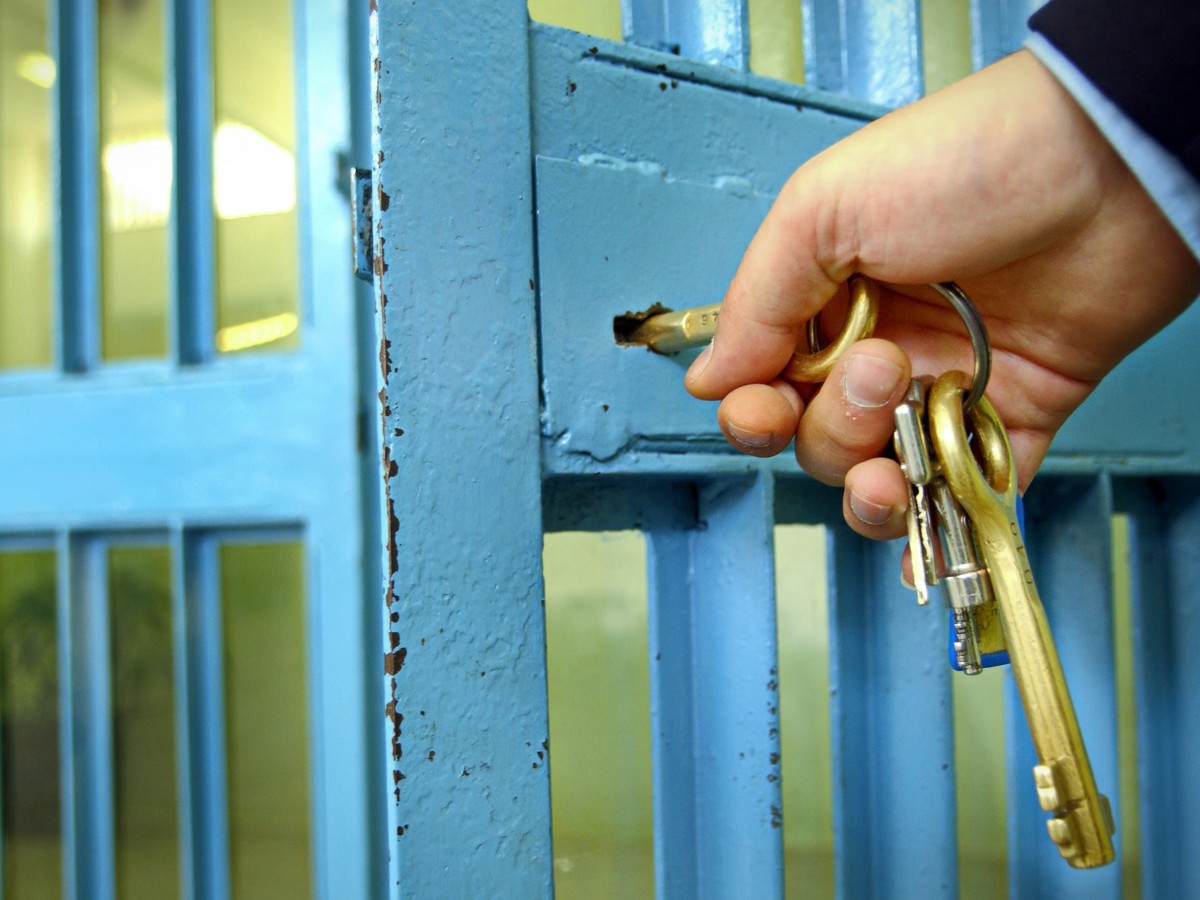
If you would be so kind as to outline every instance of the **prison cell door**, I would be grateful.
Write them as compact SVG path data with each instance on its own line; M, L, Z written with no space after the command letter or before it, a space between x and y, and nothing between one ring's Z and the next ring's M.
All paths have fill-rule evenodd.
M770 897L783 893L780 774L772 529L781 522L827 525L833 826L838 897L957 897L959 886L955 748L944 619L918 609L896 579L900 546L866 544L845 532L838 496L810 482L785 459L761 463L728 453L714 428L713 409L683 395L683 361L615 345L613 316L659 302L673 308L718 300L748 239L785 177L804 159L922 89L921 15L918 3L804 3L808 86L798 87L747 72L747 2L625 2L623 44L529 22L523 1L471 4L379 4L373 11L373 272L381 325L379 354L386 494L386 688L390 881L392 896L550 896L553 878L548 767L558 764L547 714L541 554L544 531L636 529L646 534L656 887L659 897ZM1200 841L1189 740L1200 726L1188 642L1198 636L1188 580L1196 574L1196 423L1181 393L1148 395L1165 370L1185 385L1197 375L1188 347L1200 326L1194 312L1127 363L1062 434L1031 497L1030 542L1096 770L1125 826L1133 820L1123 804L1140 804L1141 888L1147 897L1200 891L1200 864L1185 849ZM1049 843L1028 776L1032 750L1011 688L1007 695L1008 890L1013 897L1120 897L1126 878L1122 863L1091 873L1068 870ZM1118 756L1111 564L1113 512L1125 514L1132 547L1137 701L1136 761ZM1024 22L1005 3L971 4L976 65L1020 45Z
M0 498L0 708L3 712L3 894L7 897L370 896L372 871L366 708L365 612L355 285L346 265L344 160L351 143L347 11L337 0L96 3L92 0L5 2L0 9L0 364L3 482Z

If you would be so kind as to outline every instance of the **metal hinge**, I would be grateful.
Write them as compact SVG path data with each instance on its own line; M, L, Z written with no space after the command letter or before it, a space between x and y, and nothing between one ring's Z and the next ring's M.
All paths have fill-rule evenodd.
M372 175L371 169L354 167L350 170L351 180L352 242L354 272L358 278L368 282L372 282L374 257L373 250Z

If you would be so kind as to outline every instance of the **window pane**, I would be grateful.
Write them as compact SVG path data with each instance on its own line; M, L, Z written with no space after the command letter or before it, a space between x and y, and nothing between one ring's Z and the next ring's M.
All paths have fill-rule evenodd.
M217 349L221 352L292 349L299 345L299 302L297 196L292 0L213 0L215 53L214 90L215 127L213 152L217 255Z
M55 555L50 551L0 553L0 793L3 828L3 884L0 894L11 900L60 896L62 859L59 772L56 586Z
M167 355L167 228L172 186L172 147L168 136L164 81L163 0L141 0L135 3L99 2L99 68L101 165L101 292L103 357L108 360Z
M826 586L824 528L817 526L788 525L775 527L781 752L786 896L791 897L821 898L834 896L834 880L828 602Z
M115 831L118 895L124 900L178 897L180 883L173 671L170 551L164 547L114 547L108 553L108 590L110 607Z
M590 0L583 2L576 0L528 0L527 6L530 17L534 20L615 41L622 41L621 0Z
M56 79L56 66L48 51L45 5L37 0L5 1L0 3L0 369L46 367L53 363L51 301L52 197L50 134L51 93Z
M225 683L231 884L234 897L304 897L311 893L308 729L307 643L304 552L300 543L225 544L220 551L220 580L225 648Z
M803 43L802 5L798 0L749 0L750 46L750 67L753 72L777 79L804 84L805 77Z
M977 676L965 676L955 672L950 675L954 710L954 737L960 893L961 900L972 900L1007 896L1006 744L1004 714L1004 684L1009 668L1003 666L986 668Z
M550 724L553 763L550 770L556 896L565 900L584 898L649 897L654 895L646 564L645 544L640 532L546 534L544 554Z
M923 65L926 93L932 93L968 75L972 70L971 26L968 0L921 0L921 22L923 53Z

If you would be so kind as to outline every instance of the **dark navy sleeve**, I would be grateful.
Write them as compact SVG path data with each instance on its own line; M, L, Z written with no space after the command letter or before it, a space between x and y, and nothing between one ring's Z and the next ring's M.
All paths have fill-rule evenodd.
M1051 0L1030 18L1029 27L1043 36L1126 115L1186 168L1195 179L1200 179L1200 0Z

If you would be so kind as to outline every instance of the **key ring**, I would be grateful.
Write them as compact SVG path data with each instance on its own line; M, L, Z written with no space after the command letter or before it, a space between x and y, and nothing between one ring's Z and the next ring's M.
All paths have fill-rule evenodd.
M876 324L878 308L878 283L856 273L849 280L851 303L850 311L840 333L829 346L822 348L815 315L806 325L806 338L809 354L795 353L783 374L789 380L800 382L817 382L825 380L836 361L852 343L870 337ZM965 326L973 349L974 361L971 382L963 401L963 409L970 412L983 396L990 376L991 349L985 325L975 305L954 281L930 284L959 315Z

